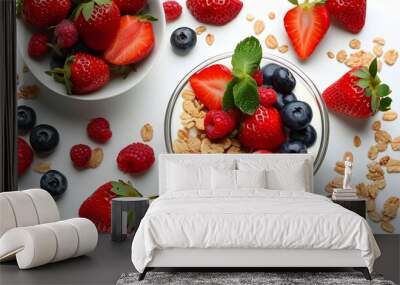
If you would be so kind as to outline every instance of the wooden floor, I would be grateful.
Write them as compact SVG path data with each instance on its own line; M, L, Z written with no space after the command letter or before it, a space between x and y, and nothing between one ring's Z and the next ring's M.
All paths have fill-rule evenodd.
M89 255L28 270L19 270L15 262L4 263L0 265L0 285L13 285L30 284L34 285L53 284L96 284L100 285L105 284L115 284L121 274L125 272L130 272L134 271L130 256L131 240L119 243L112 242L109 235L100 235L97 249ZM393 281L398 285L400 280L400 235L377 235L376 238L382 253L382 257L377 260L375 266L375 272L383 274L385 278Z

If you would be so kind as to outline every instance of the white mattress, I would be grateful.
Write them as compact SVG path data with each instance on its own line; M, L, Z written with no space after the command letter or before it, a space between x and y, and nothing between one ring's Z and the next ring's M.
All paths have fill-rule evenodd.
M333 203L327 198L316 194L294 191L284 191L255 189L222 192L220 196L208 195L203 192L201 196L196 190L164 194L153 202L141 223L134 238L132 246L132 262L140 273L152 259L156 249L179 248L233 248L308 249L342 249L359 250L366 266L372 271L374 260L381 255L370 228L365 219L356 214Z

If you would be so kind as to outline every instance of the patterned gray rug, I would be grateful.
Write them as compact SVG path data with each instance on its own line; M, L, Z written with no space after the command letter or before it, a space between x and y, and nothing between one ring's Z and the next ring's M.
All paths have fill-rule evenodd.
M366 280L360 272L317 272L319 273L308 272L219 272L148 272L144 280L138 282L138 273L134 273L122 274L116 285L146 285L150 284L165 285L163 284L174 285L201 284L224 285L253 285L257 284L276 285L296 285L300 284L331 285L356 285L360 284L377 285L396 285L393 282L384 280L382 276L372 275L373 281Z

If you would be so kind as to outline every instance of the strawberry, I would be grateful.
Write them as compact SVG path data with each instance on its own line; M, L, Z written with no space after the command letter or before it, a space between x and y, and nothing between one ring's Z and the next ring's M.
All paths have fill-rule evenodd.
M228 113L221 110L212 110L207 113L204 119L204 124L207 137L211 139L219 139L227 137L231 133L235 127L235 121L233 117Z
M75 24L79 32L80 37L87 47L96 50L105 50L111 43L117 34L120 23L120 11L117 5L111 0L103 0L101 4L98 5L99 1L92 0L79 5L75 14Z
M38 59L44 56L48 53L49 49L48 45L49 37L45 34L37 33L32 35L29 41L28 46L28 54L31 58L36 59Z
M287 33L299 58L303 60L307 59L313 52L328 30L330 25L329 15L326 6L322 4L325 0L317 0L313 2L306 1L302 4L298 4L297 0L289 0L289 1L298 5L287 12L284 18L284 25Z
M136 14L141 11L145 8L148 2L147 0L113 0L114 2L119 8L121 12L121 13L128 14Z
M189 80L191 86L198 100L204 104L208 109L213 110L218 110L222 109L222 100L228 84L233 78L231 71L225 66L220 64L216 64L207 67L192 75Z
M155 43L155 38L151 21L155 19L150 16L133 16L125 15L120 18L120 26L116 36L113 41L104 54L104 58L109 62L116 65L126 65L136 63L147 57L151 52Z
M32 163L33 159L33 152L31 148L28 144L22 137L18 137L17 141L18 157L18 174L19 176L23 175Z
M173 0L171 0L163 2L163 7L167 23L168 22L173 21L177 19L182 13L182 6L177 2Z
M52 26L56 25L61 21L67 17L71 8L71 0L17 0L20 2L22 10L21 10L24 20L30 25L36 28L41 29L46 29Z
M89 196L81 205L79 209L79 216L91 220L96 226L99 232L104 232L109 233L111 230L111 200L116 197L143 197L130 183L126 183L122 181L112 181L102 185Z
M326 5L330 15L340 24L347 30L353 33L357 33L361 31L365 24L366 16L366 12L367 0L345 0L347 1L339 0L328 0Z
M66 88L68 94L87 94L98 90L108 83L110 76L109 66L101 59L92 55L83 52L79 52L67 58L65 63L64 68L55 68L52 70L45 73L52 76L58 82L65 84Z
M279 111L273 107L268 107L260 106L253 115L247 115L244 119L239 134L239 139L242 145L255 150L262 149L272 151L276 150L286 141L286 135Z
M187 7L195 18L199 21L208 24L219 25L223 25L231 21L238 15L242 8L243 4L240 0L186 0Z
M354 118L365 119L379 111L385 111L390 109L391 98L387 96L391 93L389 86L381 82L381 81L377 75L377 59L374 59L368 68L366 67L360 67L354 68L345 74L338 80L326 89L322 95L324 101L329 110Z

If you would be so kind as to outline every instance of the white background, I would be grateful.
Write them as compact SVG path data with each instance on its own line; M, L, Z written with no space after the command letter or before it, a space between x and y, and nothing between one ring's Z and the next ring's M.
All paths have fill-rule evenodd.
M68 189L58 203L63 218L77 216L80 203L99 186L110 180L120 179L132 181L139 191L146 195L157 195L157 164L145 174L138 176L125 175L118 170L115 160L119 151L129 143L140 141L140 128L146 123L150 123L154 128L154 137L150 144L157 154L165 152L165 145L163 132L164 116L168 101L176 85L183 76L196 65L208 58L223 52L232 51L238 41L254 33L252 24L245 19L248 13L254 14L256 18L264 20L267 28L259 37L263 44L264 51L278 54L302 67L321 91L347 71L347 67L325 56L328 49L336 52L343 48L350 52L348 42L355 37L361 40L363 49L372 50L372 39L378 35L386 39L385 51L390 48L400 49L399 24L400 1L396 0L368 0L367 24L359 35L350 34L333 25L311 58L304 63L297 60L292 49L284 55L266 48L264 42L265 37L270 33L275 35L281 44L289 44L283 25L283 15L293 6L286 0L244 0L244 8L234 21L223 27L208 26L207 32L198 37L198 44L189 54L182 56L175 54L168 41L163 54L150 73L135 89L115 98L98 102L82 102L61 97L51 93L43 85L39 97L35 100L18 102L32 106L37 112L38 124L45 123L55 126L60 131L61 141L55 152L47 158L35 158L35 163L42 160L51 162L53 169L58 169L67 176L69 183ZM368 182L365 177L368 160L367 153L370 145L374 143L373 132L369 127L373 121L381 118L381 113L367 121L354 121L330 114L330 140L327 154L322 166L315 178L315 192L325 194L324 188L328 180L335 176L333 169L335 162L340 160L344 151L352 151L355 156L353 183ZM77 170L72 166L69 156L70 147L75 144L86 143L93 147L98 146L86 137L86 125L89 119L100 116L110 119L113 135L109 143L102 146L105 156L103 163L97 169ZM398 98L400 90L400 61L393 68L384 64L381 76L393 89L393 109L400 112L400 99ZM379 193L377 204L380 211L385 200L391 195L400 196L400 174L386 174L387 187ZM177 27L186 26L193 28L199 26L184 5L186 1L178 0L183 6L183 15L176 21L167 25L167 41L171 32ZM41 175L31 169L19 180L20 189L38 187ZM394 136L400 135L400 120L393 122L383 122L383 129L387 130ZM37 83L30 73L22 73L22 65L20 61L18 68L22 84ZM208 46L205 42L205 36L208 31L216 36L214 45ZM363 144L357 150L352 144L354 135L360 135ZM272 22L267 16L272 10L278 16ZM394 221L397 233L400 233L400 217ZM382 233L379 225L371 222L374 232ZM392 157L400 159L400 152L387 151Z

